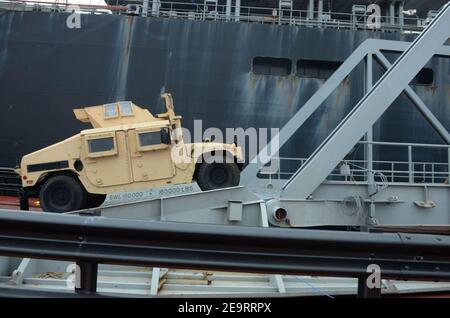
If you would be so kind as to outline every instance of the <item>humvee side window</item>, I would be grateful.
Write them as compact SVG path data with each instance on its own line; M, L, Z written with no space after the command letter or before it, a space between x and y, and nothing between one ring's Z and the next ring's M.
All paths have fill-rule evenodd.
M88 140L89 152L92 153L110 151L114 150L114 141L113 137L108 137L106 138L92 139Z
M105 119L118 117L117 107L116 103L113 103L109 104L105 104L104 107L104 117Z
M112 156L117 154L117 146L115 138L115 133L111 132L112 133L104 133L100 135L96 134L97 135L85 135L85 145L88 157L94 158L99 157Z
M131 116L133 115L133 111L131 102L129 101L125 101L127 102L119 102L118 105L119 103L120 114L123 116Z
M161 135L160 131L156 131L152 132L146 132L138 133L139 139L139 143L141 147L156 145L161 144Z
M136 133L137 151L149 151L167 148L170 143L170 136L164 138L162 131L166 129L165 128L156 131L147 129L145 130L137 130Z

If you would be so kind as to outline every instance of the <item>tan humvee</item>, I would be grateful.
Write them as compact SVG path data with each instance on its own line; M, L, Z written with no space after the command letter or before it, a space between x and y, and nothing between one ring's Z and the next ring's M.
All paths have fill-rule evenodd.
M171 94L162 94L167 112L156 116L130 102L119 102L73 110L76 118L84 123L91 123L93 127L67 139L22 157L20 169L15 170L21 175L23 187L28 194L39 194L41 205L45 211L62 212L98 206L104 201L106 194L158 187L170 184L197 182L202 190L207 190L238 185L242 158L242 149L234 144L225 144L208 142L185 144L182 137L181 126L181 116L175 116Z

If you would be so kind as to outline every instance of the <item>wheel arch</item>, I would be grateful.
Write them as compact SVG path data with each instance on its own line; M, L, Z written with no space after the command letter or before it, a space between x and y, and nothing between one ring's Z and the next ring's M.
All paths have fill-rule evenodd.
M25 187L24 189L30 194L39 194L41 188L46 181L55 176L64 175L71 177L79 182L83 187L86 191L85 187L79 178L78 174L72 170L58 170L56 171L51 171L43 173L39 178L35 185L30 187Z

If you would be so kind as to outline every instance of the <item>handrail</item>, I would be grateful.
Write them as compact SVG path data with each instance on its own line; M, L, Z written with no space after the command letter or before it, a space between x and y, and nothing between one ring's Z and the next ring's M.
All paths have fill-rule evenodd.
M139 14L146 16L151 16L171 18L176 17L190 19L223 21L242 22L255 22L284 25L317 27L326 28L339 28L359 30L368 30L366 21L369 15L356 13L325 11L312 11L314 18L309 17L310 11L298 9L284 9L280 10L278 6L274 7L266 6L238 6L239 15L234 14L237 6L233 5L227 10L226 4L219 4L215 5L209 4L186 2L161 1L157 10L152 9L150 0L150 5L147 12L143 12L143 1L135 0L123 0L119 1L107 1L111 5L83 4L76 4L81 10L109 10L113 12L131 14L137 15L138 13L129 11L130 5L134 8L139 7ZM379 31L400 32L421 32L424 28L423 23L426 19L403 17L403 25L397 24L391 24L390 16L380 16L381 23ZM9 5L10 9L21 9L14 6L18 4L31 8L37 5L42 5L46 7L61 8L65 8L69 5L71 5L70 0L66 3L62 2L46 0L31 0L27 1L23 0L0 0L0 4ZM215 10L209 10L209 7L213 8ZM101 12L105 15L109 12ZM283 12L289 13L284 16Z
M343 178L348 177L339 171L339 167L343 164L349 165L351 174L350 178L362 178L357 181L365 181L364 178L367 177L367 173L383 174L390 183L401 182L406 182L411 184L418 183L423 184L426 180L433 184L435 183L444 184L450 175L450 145L440 144L404 143L399 142L361 141L357 144L367 144L385 147L399 147L406 148L407 161L393 160L372 160L373 166L372 171L368 171L367 166L368 160L356 159L346 159L341 161L337 167L329 175L327 180L336 180L336 177ZM413 148L428 148L437 150L441 149L449 153L447 162L429 162L413 160ZM294 175L295 171L285 171L281 168L286 161L299 163L300 167L307 161L307 158L301 158L277 156L271 159L276 160L280 163L277 171L259 172L258 174L265 177L269 176L270 180L275 179L283 179L280 177L290 177Z

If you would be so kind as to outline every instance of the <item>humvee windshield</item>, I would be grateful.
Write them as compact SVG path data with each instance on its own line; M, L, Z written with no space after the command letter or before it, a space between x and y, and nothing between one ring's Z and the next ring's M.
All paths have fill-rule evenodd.
M110 104L105 104L104 107L104 117L105 119L118 117L117 109L117 105L114 103Z
M119 107L121 116L132 116L133 114L132 105L133 104L129 101L125 102L119 102Z
M112 103L104 105L104 118L106 119L119 117L119 112L121 116L133 116L133 112L132 103L129 101L124 101L122 102Z

